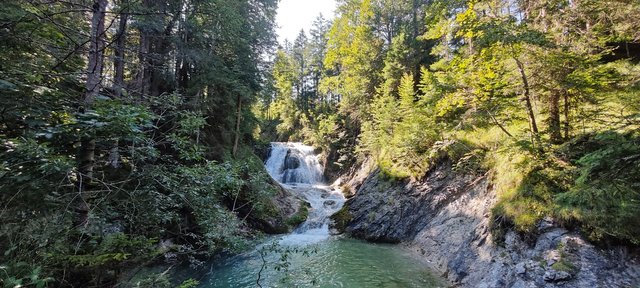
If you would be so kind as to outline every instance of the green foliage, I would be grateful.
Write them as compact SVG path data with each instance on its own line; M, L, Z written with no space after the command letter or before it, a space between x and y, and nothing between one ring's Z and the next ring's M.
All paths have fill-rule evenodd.
M618 134L612 131L590 136L586 136L578 139L569 146L577 151L570 152L573 157L569 158L576 167L572 170L575 181L571 188L566 192L559 194L556 200L559 204L559 216L567 221L578 221L588 233L589 237L594 240L605 240L609 238L622 239L636 244L640 243L640 232L637 228L640 221L637 211L640 207L639 183L640 183L640 139L637 133Z
M308 207L304 205L302 205L297 213L292 216L288 219L286 220L286 224L291 227L295 227L302 223L307 219L308 215Z
M374 17L371 0L365 0L352 3L355 5L345 5L334 22L329 32L328 50L323 64L331 71L340 71L321 80L321 90L328 93L341 95L339 112L355 121L361 121L367 118L367 104L377 84L377 80L372 75L378 64L381 42L378 38L373 36L374 31L371 25Z
M561 259L561 260L553 264L552 264L551 268L557 271L561 271L570 273L574 273L577 271L577 267L574 266L574 265L567 261L563 259Z
M622 134L610 131L601 133L582 136L556 149L553 157L542 161L535 161L528 157L522 158L516 163L514 158L507 160L506 170L517 170L508 174L497 174L498 180L494 180L502 190L500 201L493 210L494 219L501 221L508 219L519 231L533 233L536 225L544 216L552 216L568 225L578 225L593 241L603 241L611 239L618 239L637 244L640 233L636 228L639 220L637 213L638 205L637 185L640 174L638 170L638 135L632 132ZM509 183L504 181L510 177Z
M432 108L429 102L421 99L427 98L422 95L415 95L413 77L406 73L401 79L397 96L381 94L373 101L371 108L372 120L363 123L359 149L375 157L382 171L393 178L401 178L410 177L421 178L440 156L439 147L434 146L439 136L434 118L429 117L428 113ZM422 100L417 102L416 98Z
M177 116L178 120L177 127L179 127L167 136L168 140L173 141L174 149L179 152L179 159L187 161L201 161L205 159L204 147L200 142L200 133L206 124L206 119L197 113L189 111L180 112ZM195 143L191 140L195 137Z
M624 16L640 8L636 3L624 8L618 3L528 1L527 7L507 1L431 1L425 6L405 1L348 1L340 3L337 16L329 30L320 89L325 95L338 96L331 109L307 111L297 103L295 88L301 81L292 72L301 66L286 48L278 55L277 72L281 94L271 107L278 111L280 140L299 140L319 146L326 152L330 170L337 168L334 161L338 145L343 153L339 158L346 158L350 151L347 146L355 146L358 157L372 157L389 179L412 178L419 179L444 157L450 159L457 173L480 173L488 171L500 199L493 210L495 232L514 228L521 232L534 233L538 222L545 217L553 217L569 227L580 227L595 240L609 238L637 242L638 231L626 227L637 227L633 211L637 211L633 182L635 170L627 167L619 174L624 180L597 171L617 169L638 152L619 140L603 143L599 152L587 155L560 156L580 134L604 135L608 129L620 134L638 127L638 66L629 50L624 56L615 46L638 39L629 28L638 27L639 21L623 20ZM413 15L425 15L423 28L408 20ZM606 222L613 223L612 228L604 227ZM358 139L356 143L343 139Z
M53 282L54 279L49 277L42 278L42 270L40 266L35 266L35 267L24 262L11 263L13 264L10 266L0 266L0 271L4 274L0 276L0 283L5 287L17 287L30 286L40 288L47 287L49 282Z
M640 67L616 47L639 40L638 3L599 1L527 1L527 7L508 1L368 1L341 1L331 25L319 17L309 38L302 32L293 45L286 44L276 53L274 63L264 63L274 43L276 0L136 1L108 6L109 18L126 26L105 31L108 42L101 71L86 71L87 49L81 49L91 32L88 14L65 0L50 3L10 0L0 6L0 103L0 264L2 285L113 286L124 269L155 260L163 252L175 250L197 265L198 257L221 251L239 251L254 234L253 224L279 216L271 198L277 193L261 162L241 144L251 143L261 120L263 134L280 141L298 140L319 146L330 171L345 170L358 158L373 157L389 178L422 177L438 160L449 157L458 173L489 171L500 200L493 210L495 231L513 228L530 233L541 218L551 216L568 226L579 227L595 241L621 240L639 244L638 193L638 132L640 109L638 101ZM98 72L100 80L97 96L90 106L82 101L87 93L86 75ZM87 227L73 227L81 200L88 206ZM163 273L136 284L140 286L169 286L168 277ZM242 146L230 156L236 136ZM118 81L116 73L119 59L124 68ZM533 128L538 123L545 123L545 129ZM349 215L339 214L345 224Z
M78 9L77 3L58 1L46 3L9 0L0 7L0 103L0 208L0 280L4 286L115 286L125 270L150 264L169 251L176 253L178 259L201 263L197 258L222 250L237 251L256 233L252 224L263 218L280 217L271 200L276 192L260 160L250 153L226 158L237 134L240 146L249 143L257 121L249 110L258 99L266 70L264 56L274 45L276 0L224 1L108 1L106 31L99 31L100 18L90 10ZM136 285L150 287L169 286L168 276L162 275ZM89 36L107 45L97 53L89 53ZM87 62L100 63L99 69L88 71ZM89 88L91 76L97 76L97 86Z
M177 288L193 288L197 287L200 283L200 282L194 279L190 278L182 282Z
M331 216L332 221L334 222L334 226L338 231L343 232L344 232L348 224L352 219L352 216L347 205L344 205L339 211Z
M67 263L73 267L85 269L103 269L117 266L134 259L138 261L144 260L148 257L152 257L157 253L155 245L157 241L156 239L148 239L141 236L131 237L123 233L114 233L103 238L97 237L88 241L85 247L81 247L77 254L60 256L56 255L52 255L55 262L62 263ZM82 252L87 252L91 254L82 254ZM63 259L54 259L58 257Z
M250 213L256 218L271 217L276 213L270 199L275 193L275 189L265 184L269 179L259 159L249 156L223 163L204 161L204 147L197 136L206 124L204 118L193 112L180 111L169 102L164 102L163 115L156 115L145 107L112 100L99 100L91 112L79 114L53 110L45 122L34 125L21 137L5 139L2 144L0 183L2 204L2 223L0 230L2 261L9 267L17 267L23 261L35 261L41 267L37 274L51 276L58 281L64 270L70 275L82 274L84 281L114 281L115 272L126 266L147 262L159 256L157 241L173 235L181 235L175 246L188 255L204 255L223 249L237 250L244 247L248 233L243 220ZM96 153L94 175L99 175L88 199L94 208L90 214L90 224L81 235L76 235L71 225L73 214L69 206L74 196L75 163L72 153L79 137L97 137L98 147L116 147L118 167L114 168L111 163L112 153ZM2 276L7 281L38 284L36 280L27 281L23 269ZM172 125L169 133L162 135L155 124ZM51 282L51 277L38 276L46 281ZM182 227L185 220L193 223ZM170 145L161 146L166 139ZM78 135L77 130L86 133Z

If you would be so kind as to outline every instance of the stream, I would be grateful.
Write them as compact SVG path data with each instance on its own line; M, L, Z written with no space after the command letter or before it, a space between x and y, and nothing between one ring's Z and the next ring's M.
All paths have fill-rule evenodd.
M291 233L270 238L250 252L239 255L211 264L211 268L206 278L202 279L200 287L257 287L259 282L260 287L441 287L445 286L440 278L435 276L426 266L407 251L395 245L369 243L340 236L331 235L329 228L330 216L341 209L346 200L338 188L327 185L324 181L323 169L316 156L313 147L303 145L299 143L272 143L272 148L265 166L270 175L288 190L306 200L311 205L307 220Z

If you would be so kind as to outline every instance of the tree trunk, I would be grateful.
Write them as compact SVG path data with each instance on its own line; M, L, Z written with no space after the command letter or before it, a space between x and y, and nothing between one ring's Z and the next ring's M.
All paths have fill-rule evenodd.
M143 26L139 28L140 36L138 54L139 67L137 72L136 87L140 97L142 99L149 94L151 78L152 66L150 54L151 52L152 32L149 28L145 28ZM152 0L143 0L142 6L150 11L155 11ZM151 17L149 14L143 17Z
M107 0L95 0L93 7L93 14L91 22L90 47L89 51L87 73L86 88L86 92L82 100L83 106L80 113L84 113L91 108L93 101L98 93L102 75L104 48L105 50L105 35L104 23ZM90 137L84 137L81 141L80 151L78 157L79 162L78 170L77 185L78 193L76 209L76 216L73 222L74 227L86 227L88 223L88 218L89 209L88 200L86 196L86 191L91 184L93 175L95 147L96 145L95 140Z
M567 91L564 91L563 97L564 99L564 120L565 118L564 127L564 137L565 141L569 139L570 123L569 116L570 112L569 111L570 109L569 96Z
M550 141L555 144L559 144L562 143L562 139L560 117L559 101L560 99L560 91L556 90L552 90L549 99L548 107L549 111L548 126L549 124L548 130L549 128Z
M105 35L104 24L105 12L107 4L107 0L96 0L93 6L93 14L91 22L90 47L88 58L87 78L85 87L86 91L82 101L85 109L89 109L92 104L99 91L99 87L102 79L103 62L103 58L105 46L104 33Z
M114 60L114 92L116 97L121 98L124 87L124 63L125 53L126 37L125 37L127 26L128 17L128 13L121 13L119 21L119 25L115 43Z
M513 135L499 122L491 112L492 111L487 110L487 112L490 117L494 123L495 124L508 136L512 138L513 138Z
M126 32L129 13L124 12L119 15L119 23L115 41L114 60L114 77L113 90L116 98L121 98L125 87L124 81L125 59L126 37ZM119 168L119 159L120 157L118 147L118 139L114 139L111 144L111 147L109 151L109 165L115 168Z
M241 113L242 105L241 96L239 95L237 99L237 109L236 114L237 112L236 119L235 136L233 149L232 152L233 157L236 157L239 143L240 133Z
M167 87L162 85L166 83L164 75L167 60L167 56L171 47L169 40L174 29L174 27L181 14L174 11L174 15L165 28L162 34L157 34L154 38L152 55L150 63L151 63L150 88L150 95L154 96L158 96L164 92Z
M526 108L529 120L530 128L533 138L537 139L538 135L538 128L536 123L535 116L532 106L530 96L530 89L528 79L525 72L523 63L517 58L515 56L513 59L515 60L519 70L523 84L524 88L523 99L525 103L525 108Z
M81 141L79 156L79 162L77 184L78 192L77 203L75 207L76 216L73 222L73 226L77 228L87 227L89 215L89 200L87 199L86 192L92 185L93 172L95 157L95 140L93 139L86 138Z
M148 57L149 59L150 43L150 36L148 35L148 31L141 29L140 32L140 41L138 53L139 67L137 74L137 81L136 87L142 99L148 92L148 85L150 78L150 67Z

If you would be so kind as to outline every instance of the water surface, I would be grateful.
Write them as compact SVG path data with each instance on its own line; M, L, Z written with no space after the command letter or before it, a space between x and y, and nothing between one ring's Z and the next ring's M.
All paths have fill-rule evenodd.
M393 245L373 244L342 237L331 236L329 230L330 216L340 210L346 200L337 185L330 186L323 182L322 168L313 148L299 143L272 143L272 148L265 167L269 174L285 188L310 204L308 219L290 234L275 237L250 252L225 259L211 264L210 272L201 281L201 287L370 287L443 287L442 281L427 269L425 265L409 255L407 251Z
M280 258L284 253L269 253L265 258L266 264L261 276L260 283L262 287L426 287L445 287L444 282L436 276L422 263L400 247L388 244L374 244L346 238L337 238L333 237L325 241L297 248L304 251L289 253L287 261L291 266L276 271L276 266L283 263ZM257 287L258 272L264 264L259 252L255 251L246 255L237 256L212 265L210 274L201 281L203 287Z

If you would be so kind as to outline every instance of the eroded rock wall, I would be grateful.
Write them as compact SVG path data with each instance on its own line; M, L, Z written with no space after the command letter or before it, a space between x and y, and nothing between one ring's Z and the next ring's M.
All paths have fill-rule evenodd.
M495 245L489 228L490 211L496 201L496 195L486 175L475 175L454 172L449 162L444 161L435 167L425 178L418 181L387 181L370 161L365 161L360 170L354 172L345 180L347 188L353 191L355 195L347 201L350 219L344 230L355 237L372 241L402 243L422 257L454 284L463 287L640 287L640 269L636 255L624 247L620 247L603 250L593 246L577 234L558 227L550 218L538 225L538 236L525 242L520 235L512 231L507 232L503 246Z

